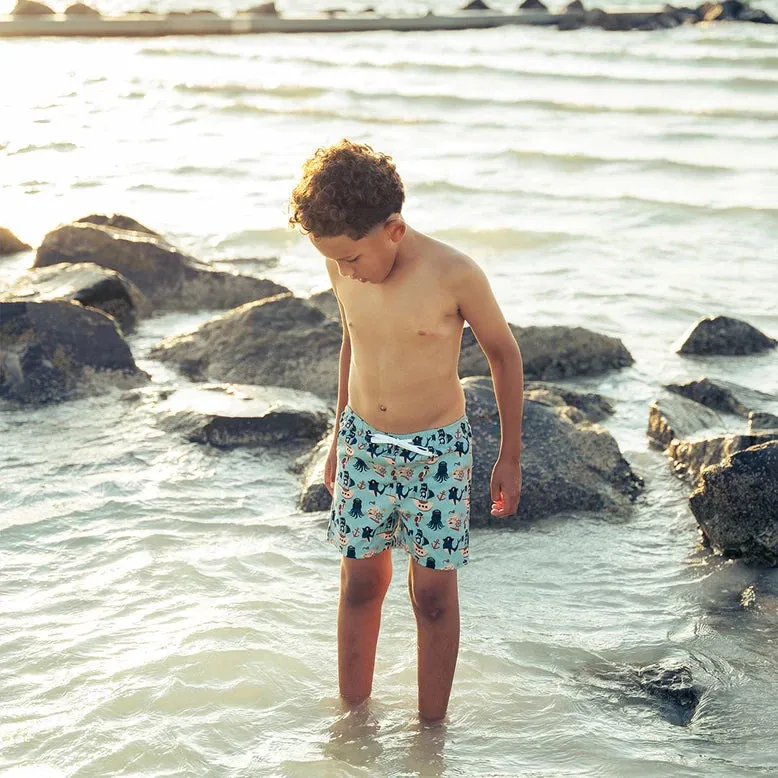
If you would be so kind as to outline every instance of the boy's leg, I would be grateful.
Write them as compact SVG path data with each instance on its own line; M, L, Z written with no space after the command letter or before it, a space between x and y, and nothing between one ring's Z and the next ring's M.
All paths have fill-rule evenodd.
M372 684L382 604L392 576L391 550L387 549L373 557L362 559L342 558L341 565L340 594L338 609L338 653L339 685L341 697L350 705L357 705L370 696Z
M417 656L418 700L420 717L427 722L441 721L446 715L458 653L460 629L457 577L456 570L439 570L423 567L410 558L408 580L410 596L417 622L418 648Z

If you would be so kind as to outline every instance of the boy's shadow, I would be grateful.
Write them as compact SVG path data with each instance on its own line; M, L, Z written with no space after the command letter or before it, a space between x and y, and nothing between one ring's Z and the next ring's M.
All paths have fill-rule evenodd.
M327 758L343 762L356 767L367 767L377 761L384 749L378 738L380 727L377 717L370 708L370 701L368 700L358 706L345 711L328 728L329 739L322 746L323 755Z

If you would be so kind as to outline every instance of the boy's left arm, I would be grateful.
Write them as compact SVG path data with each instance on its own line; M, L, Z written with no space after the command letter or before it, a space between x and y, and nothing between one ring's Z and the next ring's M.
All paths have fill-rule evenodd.
M491 478L492 515L499 518L516 514L521 491L521 465L523 398L523 364L519 347L500 309L484 272L470 259L456 276L456 291L461 315L467 321L486 356L490 366L501 425L501 447Z

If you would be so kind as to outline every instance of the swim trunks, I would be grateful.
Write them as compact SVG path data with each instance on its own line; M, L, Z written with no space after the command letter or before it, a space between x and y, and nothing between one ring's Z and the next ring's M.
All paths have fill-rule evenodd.
M466 416L444 427L426 430L408 435L389 435L373 428L347 405L341 415L337 441L337 466L332 509L326 538L340 549L342 556L358 559L369 558L392 547L402 547L420 565L435 569L452 569L467 565L469 556L469 517L472 467L471 428Z

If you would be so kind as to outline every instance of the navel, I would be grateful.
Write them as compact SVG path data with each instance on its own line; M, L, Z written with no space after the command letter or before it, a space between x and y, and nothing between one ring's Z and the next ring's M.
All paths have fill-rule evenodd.
M379 405L379 409L380 411L385 412L387 409L387 407L383 405Z

